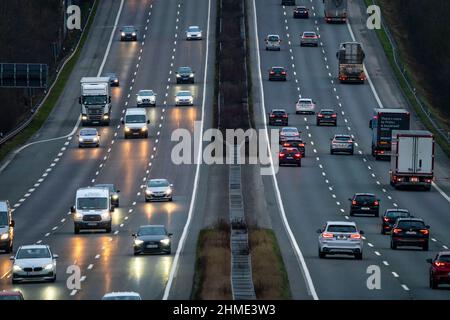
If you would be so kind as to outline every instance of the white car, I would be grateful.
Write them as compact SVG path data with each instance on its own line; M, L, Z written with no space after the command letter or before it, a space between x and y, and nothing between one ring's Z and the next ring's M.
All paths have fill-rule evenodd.
M355 259L361 260L363 255L363 242L362 235L365 233L361 230L359 230L354 222L342 221L328 221L323 228L316 230L319 234L318 243L319 258L324 258L328 254L332 255L333 254L354 255Z
M56 279L56 260L59 256L52 253L48 245L25 245L19 247L15 256L9 258L13 261L12 282L14 284L23 281L49 281L54 282Z
M145 201L148 202L154 200L165 200L172 201L173 191L173 185L169 183L168 179L152 179L147 182L145 193Z
M176 106L183 105L193 106L193 97L190 91L180 91L176 94L175 99L175 104Z
M140 297L139 293L133 292L109 292L111 293L107 293L103 296L102 300L142 300L141 295Z
M80 130L78 137L79 144L79 148L90 146L99 147L100 140L100 136L96 128L84 128Z
M201 40L202 38L202 30L198 27L200 26L189 26L187 31L186 32L186 39L189 40Z
M153 90L140 90L137 95L136 93L137 99L137 105L138 107L151 106L156 106L156 92L155 94Z
M281 40L279 35L268 35L265 40L266 50L273 50L280 51L280 48Z
M308 98L299 98L297 102L296 103L296 112L297 114L301 113L306 114L315 114L315 109L316 105L314 101L312 99Z
M297 128L295 127L283 127L280 132L279 141L280 145L288 139L292 138L296 138L300 137L300 134Z

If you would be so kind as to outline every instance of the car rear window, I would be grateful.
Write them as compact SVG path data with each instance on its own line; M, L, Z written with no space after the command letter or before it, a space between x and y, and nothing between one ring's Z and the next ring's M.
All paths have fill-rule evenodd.
M438 261L443 262L450 262L450 255L441 255L438 259Z
M284 115L287 113L283 111L273 111L272 113L275 115L280 116Z
M321 113L324 114L332 114L335 112L331 110L322 110Z
M335 136L335 138L333 139L340 141L348 141L352 138L351 137L347 136Z
M356 228L355 226L347 225L329 225L327 229L328 232L341 232L350 233L354 233L356 232Z
M281 72L285 70L283 68L275 67L271 69L276 72Z
M356 195L356 200L359 201L375 201L375 197L374 196L366 195L358 195L357 197Z
M97 135L97 130L93 129L82 129L80 132L80 134L85 136L90 135Z
M313 37L317 35L313 32L304 32L304 36L309 37Z
M407 212L401 211L390 211L385 215L389 218L401 218L408 217L411 215Z
M420 221L401 221L398 223L398 227L401 228L406 228L404 229L411 228L424 228L425 226L424 222Z
M276 36L269 36L268 39L270 41L277 41L280 39Z

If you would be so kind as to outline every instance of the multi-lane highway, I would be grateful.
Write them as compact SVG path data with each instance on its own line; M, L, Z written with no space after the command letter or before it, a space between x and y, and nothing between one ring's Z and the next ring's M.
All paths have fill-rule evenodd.
M298 127L306 144L306 157L302 162L302 167L281 167L274 181L265 178L266 192L277 194L277 188L281 197L275 197L286 217L284 228L277 228L279 240L286 236L284 232L292 231L294 245L286 244L291 250L285 250L285 261L296 266L287 266L291 279L303 276L311 299L450 299L449 290L431 290L428 285L428 264L425 260L450 246L448 185L445 181L448 175L449 162L439 149L436 162L437 180L440 190L433 188L431 192L397 191L390 186L388 176L389 162L375 161L371 154L371 135L368 125L374 107L405 107L399 103L402 99L395 85L387 88L385 83L392 79L378 72L378 63L387 63L376 56L367 59L368 76L374 76L374 80L363 85L352 85L340 84L337 80L337 60L335 55L341 42L360 40L369 48L368 53L374 53L372 38L368 37L359 3L350 4L350 22L354 25L338 24L325 24L323 16L323 3L319 0L297 1L297 5L305 5L310 8L310 19L293 19L292 14L293 7L283 7L278 0L252 1L253 20L256 24L257 40L252 32L252 43L257 46L253 62L255 66L253 77L262 85L261 96L260 115L274 108L284 108L290 113L288 125ZM367 192L376 194L381 200L381 209L394 208L406 208L415 216L423 218L431 227L430 252L411 249L391 250L389 236L380 234L380 218L366 217L349 217L349 199L356 192ZM361 230L365 231L364 257L361 262L350 258L335 258L319 259L316 230L322 227L327 220L355 221ZM295 115L295 101L299 96L316 100L318 110L330 107L338 112L338 127L317 127L314 115ZM330 138L337 133L352 134L357 141L355 156L329 155ZM372 265L380 266L381 272L381 290L369 290L367 286L367 268ZM316 31L320 36L319 47L300 47L300 36L304 31ZM268 82L268 70L271 66L281 66L287 69L287 82ZM265 51L263 39L269 34L279 34L282 39L281 51ZM259 115L259 128L265 128L264 118ZM286 256L295 252L299 259L287 259ZM418 123L413 123L413 128L418 128ZM293 296L302 297L298 292Z
M171 133L179 127L194 132L194 122L210 118L211 94L204 95L207 86L205 73L207 46L211 40L207 35L211 21L209 0L192 2L180 0L158 1L100 1L98 11L82 54L61 98L47 122L31 142L61 137L71 133L68 137L30 145L18 154L1 173L0 193L14 206L15 232L15 248L23 244L46 243L58 254L58 276L56 283L22 284L13 287L22 291L26 299L100 299L107 291L138 291L144 299L162 299L175 255L133 256L131 235L142 224L164 224L173 235L172 249L175 253L189 214L197 169L196 165L175 165L171 160L171 151L175 142L171 142ZM97 76L107 72L115 72L120 78L120 87L112 89L112 125L100 128L101 144L99 149L79 149L76 135L72 131L79 117L79 81L82 76ZM114 183L120 191L120 207L113 212L113 233L89 232L75 235L69 209L75 203L75 189L96 183ZM121 121L125 108L136 106L136 93L141 89L153 89L157 94L156 108L147 108L150 125L148 139L124 139ZM148 178L167 178L174 186L174 202L145 203L142 187ZM196 84L176 84L175 71L180 66L191 66L196 73ZM81 268L81 289L66 287L66 267L74 264ZM11 262L8 255L1 255L1 289L11 289ZM175 93L180 90L191 90L194 96L194 107L175 107ZM139 29L137 42L120 42L119 28L124 25L134 25ZM185 41L185 30L191 25L199 25L205 37L200 41Z

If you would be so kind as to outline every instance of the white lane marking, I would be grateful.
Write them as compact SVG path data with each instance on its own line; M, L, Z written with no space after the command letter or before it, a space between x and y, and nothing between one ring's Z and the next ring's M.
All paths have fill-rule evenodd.
M377 256L381 256L381 255L378 251L374 251L374 252Z
M70 295L73 296L77 293L77 290L75 289L71 291Z
M383 263L385 266L389 266L389 263L387 261L383 261Z
M373 247L373 244L372 243L368 243L369 248L370 247Z
M409 291L409 288L404 284L401 285L402 287L405 291Z
M447 250L448 250L448 247L446 245L442 245L443 248Z
M438 185L433 182L432 181L432 185L444 198L445 199L449 202L450 202L450 198Z
M274 169L272 157L269 156L272 173L272 178L276 193L277 202L279 207L282 220L292 246L300 265L306 281L308 291L315 301L319 299L317 294L310 274L301 250L297 242L287 219L283 204ZM263 117L265 129L267 145L269 146L269 140L266 122L267 124L264 90L262 81L261 64L259 50L256 56L257 59L258 73L261 101L263 109ZM259 48L259 40L255 0L252 1L254 20L254 24L256 48ZM268 147L269 155L270 153L270 148Z
M397 278L400 276L396 273L397 272L392 271L392 275Z
M95 259L99 259L100 258L100 254L97 254L95 257Z

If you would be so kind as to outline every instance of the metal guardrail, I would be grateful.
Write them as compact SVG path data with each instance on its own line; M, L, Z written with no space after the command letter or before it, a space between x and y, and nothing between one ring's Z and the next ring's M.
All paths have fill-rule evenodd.
M234 300L255 300L256 296L253 283L252 274L251 259L248 240L248 231L245 216L243 201L241 179L241 166L237 164L238 148L235 144L233 152L233 164L229 166L229 208L231 228L230 244L231 250L231 281L232 295Z
M450 146L450 133L444 129L440 127L439 122L435 117L426 104L422 100L408 75L405 67L400 58L399 53L398 47L387 25L381 16L381 24L386 34L393 52L393 56L395 64L398 70L407 84L409 90L413 95L422 112L427 118L430 122L434 128L443 138ZM379 6L378 1L376 0L372 0L372 4ZM405 93L401 90L404 96L406 101L409 101Z
M0 138L0 147L6 142L13 138L28 126L38 113L43 104L45 103L53 88L57 82L61 73L65 66L72 58L76 53L79 47L82 38L86 30L85 26L89 23L94 8L98 0L95 0L91 8L90 7L90 12L87 19L79 38L77 44L75 48L72 52L63 62L59 68L57 68L57 73L50 87L47 91L45 95L42 99L33 110L29 118L27 119L14 129L6 134L4 137Z

